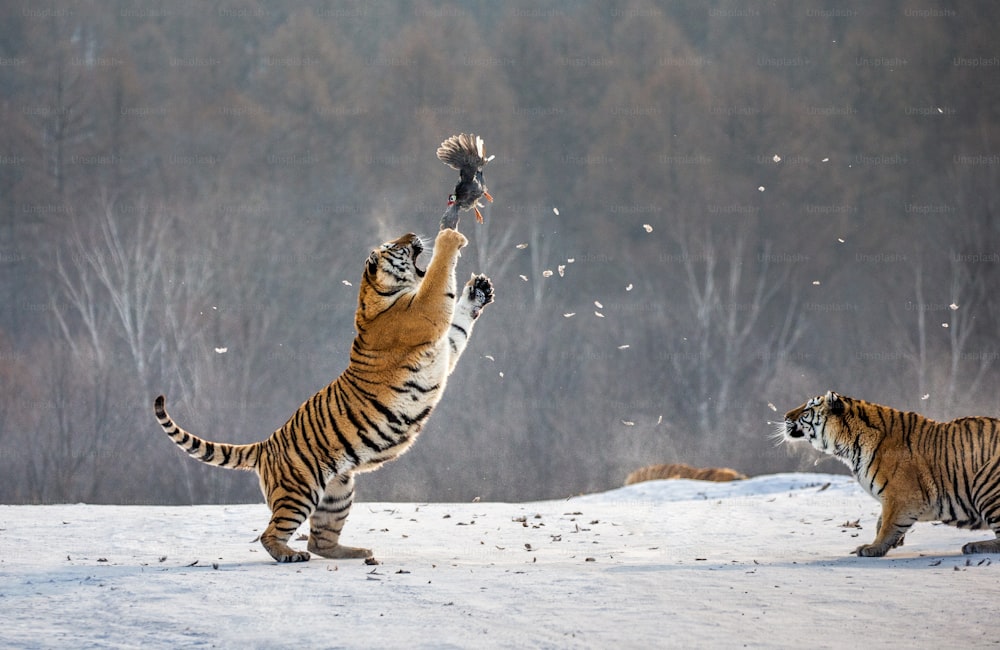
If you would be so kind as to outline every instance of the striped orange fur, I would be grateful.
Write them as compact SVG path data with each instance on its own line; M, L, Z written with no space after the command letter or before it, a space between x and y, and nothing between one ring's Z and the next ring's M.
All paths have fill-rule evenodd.
M353 502L355 473L370 471L401 455L412 445L443 394L449 376L464 349L483 307L493 301L493 284L484 275L473 275L458 295L455 269L460 249L468 243L464 235L447 228L437 235L432 259L424 272L415 263L424 246L414 234L407 234L372 251L365 264L355 317L356 335L352 345L349 365L337 379L308 399L285 424L261 442L241 445L208 442L178 427L166 412L164 396L157 397L153 409L162 428L178 446L197 460L221 467L256 471L272 516L260 542L278 562L308 561L311 553L330 558L369 557L371 550L340 545L340 535ZM307 551L297 551L288 546L289 538L307 518L311 524Z
M914 523L920 521L938 521L961 528L993 530L997 538L963 545L963 553L1000 553L1000 419L988 417L966 417L947 422L937 422L912 412L904 412L877 404L841 396L832 391L812 399L787 413L780 433L785 440L806 440L815 448L844 462L863 488L882 505L874 541L854 549L859 556L883 556L891 549L903 544L905 534Z

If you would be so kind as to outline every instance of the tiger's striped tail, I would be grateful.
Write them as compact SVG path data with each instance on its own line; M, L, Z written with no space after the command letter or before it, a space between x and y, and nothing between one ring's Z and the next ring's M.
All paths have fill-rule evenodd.
M192 457L208 464L231 469L255 470L258 462L260 443L256 443L240 445L217 443L204 440L182 429L175 424L165 410L165 397L161 395L155 399L154 409L158 422L163 429L177 445Z

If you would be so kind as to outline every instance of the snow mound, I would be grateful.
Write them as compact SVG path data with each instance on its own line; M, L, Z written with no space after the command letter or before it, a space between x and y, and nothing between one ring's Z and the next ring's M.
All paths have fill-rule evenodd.
M787 473L755 477L742 481L718 482L678 479L646 481L606 492L576 497L580 502L597 503L606 501L635 500L665 501L669 502L759 496L817 488L832 489L836 492L851 492L861 491L852 477L840 475Z

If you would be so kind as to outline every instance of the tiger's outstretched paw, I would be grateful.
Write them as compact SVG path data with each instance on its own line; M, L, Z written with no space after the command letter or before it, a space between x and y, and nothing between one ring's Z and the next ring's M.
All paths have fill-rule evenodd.
M482 274L473 274L466 286L467 295L472 305L472 318L478 318L483 308L494 301L494 290L492 282L488 277Z
M455 250L459 250L468 244L467 238L455 229L446 228L439 231L435 241L435 249L439 246L444 247L451 247Z

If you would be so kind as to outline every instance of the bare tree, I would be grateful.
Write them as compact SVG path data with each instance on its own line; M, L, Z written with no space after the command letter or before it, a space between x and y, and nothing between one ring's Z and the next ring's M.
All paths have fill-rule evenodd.
M54 266L55 291L51 297L52 332L56 336L50 357L53 401L53 461L61 463L61 494L72 495L71 485L89 494L99 493L98 484L108 473L96 470L95 463L119 459L145 448L150 438L134 434L147 421L150 401L163 377L173 378L182 393L193 393L205 370L197 366L181 371L166 353L165 339L191 344L203 339L202 332L162 306L204 288L207 275L193 276L188 265L175 258L177 251L170 238L170 228L174 221L163 209L140 209L125 215L115 213L116 202L105 196L101 210L89 224L82 216L71 222L65 247L57 253ZM145 475L133 471L127 480L142 481ZM133 495L146 494L146 488L135 485ZM86 476L91 484L80 484Z
M981 386L997 356L997 349L989 337L977 339L987 348L976 350L969 349L979 323L988 319L988 293L983 278L973 272L960 254L951 251L946 262L949 280L947 287L934 288L937 298L928 298L924 279L927 262L922 256L911 265L913 276L913 299L890 310L895 332L902 333L892 338L902 348L904 357L910 360L916 382L916 390L921 400L928 400L942 413L954 412L959 406L977 404Z
M71 234L69 260L60 255L56 261L56 272L63 291L63 298L85 333L98 364L106 363L112 343L106 338L110 335L118 336L125 344L136 373L145 388L149 387L149 358L151 350L151 322L154 307L163 297L164 287L171 286L164 279L168 219L162 210L144 211L126 226L114 213L114 202L106 199L103 212L98 218L97 234L93 241L85 241L85 236L77 227ZM65 338L72 344L72 325L61 309L54 309L54 313Z
M688 322L684 328L693 340L690 344L666 353L678 381L685 377L695 377L693 400L698 430L705 436L713 435L731 416L731 403L762 399L767 379L781 360L788 357L802 333L798 295L791 282L794 261L773 254L769 243L764 243L755 259L746 255L746 247L749 237L746 224L733 230L723 242L706 227L700 246L681 228L677 240L690 310L674 317Z

